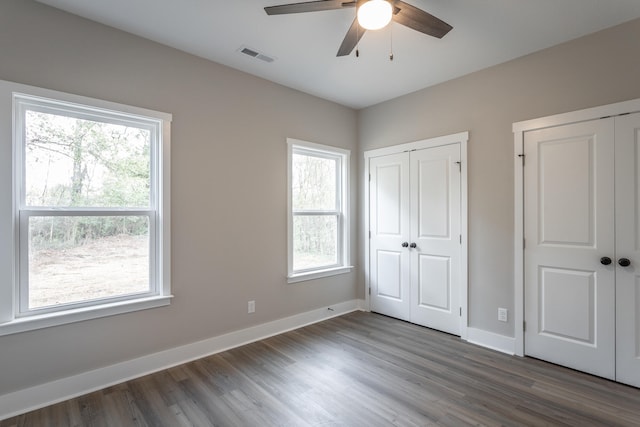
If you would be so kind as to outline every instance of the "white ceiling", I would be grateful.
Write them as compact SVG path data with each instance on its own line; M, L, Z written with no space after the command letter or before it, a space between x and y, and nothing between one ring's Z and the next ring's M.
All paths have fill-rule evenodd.
M441 41L394 23L383 30L366 32L360 43L360 57L351 56L336 58L336 52L355 15L355 8L299 14L267 16L263 7L297 1L290 0L37 0L52 6L264 78L354 108L362 108L460 76L639 17L640 0L405 0L453 25L453 29ZM243 45L275 58L275 62L267 63L238 53ZM391 33L393 40L394 62L389 61Z

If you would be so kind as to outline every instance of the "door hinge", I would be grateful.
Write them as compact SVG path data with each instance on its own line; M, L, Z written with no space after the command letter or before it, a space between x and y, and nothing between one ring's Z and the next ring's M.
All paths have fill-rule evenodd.
M369 287L368 290L368 294L371 295L371 287Z
M457 164L459 168L459 172L461 172L461 166L462 162L460 161L456 161L455 163Z
M462 235L459 235L459 243L462 244Z
M371 231L369 231L369 238L371 238L372 234L371 235Z
M526 239L523 238L523 249L526 249Z
M460 318L462 315L462 309L463 308L459 307L459 312Z
M524 167L525 163L525 156L526 158L525 154L519 154L518 157L520 157L522 160L522 164Z
M371 174L369 174L369 181L371 181Z
M526 321L523 321L523 332L526 332Z

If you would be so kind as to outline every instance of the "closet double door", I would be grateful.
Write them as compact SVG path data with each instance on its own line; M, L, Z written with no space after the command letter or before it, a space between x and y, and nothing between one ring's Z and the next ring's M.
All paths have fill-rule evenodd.
M370 306L372 311L454 334L460 335L461 214L461 143L455 143L369 158L369 223L370 227L369 264Z
M526 132L524 137L525 163L524 171L525 213L525 354L614 380L640 387L640 114L636 113Z

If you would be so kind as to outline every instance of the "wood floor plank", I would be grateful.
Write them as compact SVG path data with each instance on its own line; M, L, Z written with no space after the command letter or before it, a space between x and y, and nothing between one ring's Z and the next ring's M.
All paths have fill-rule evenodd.
M212 426L346 426L350 427L411 426L640 426L640 390L534 359L509 356L463 342L456 337L376 314L356 312L240 347L0 422L0 427L47 426L130 426L134 427L183 426L207 427Z

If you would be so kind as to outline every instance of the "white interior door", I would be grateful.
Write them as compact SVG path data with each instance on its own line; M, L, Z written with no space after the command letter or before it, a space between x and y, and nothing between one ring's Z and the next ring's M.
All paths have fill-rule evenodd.
M615 261L608 265L600 263L601 257L614 258L614 122L611 118L527 132L524 139L526 165L524 169L525 193L525 323L525 354L611 379L615 377Z
M409 241L410 200L409 195L409 153L400 153L370 159L369 167L370 173L369 197L370 209L370 287L371 291L370 300L371 310L383 314L409 321L410 314Z
M412 322L460 336L460 311L461 215L461 175L459 167L460 157L460 143L442 146L410 152L411 210L410 262L411 268L411 309L410 318Z
M616 227L616 262L625 257L631 264L623 268L619 263L616 267L616 319L616 380L628 384L640 387L640 216L640 114L633 114L616 118Z

